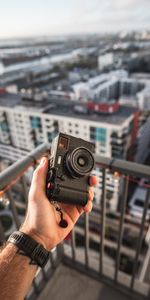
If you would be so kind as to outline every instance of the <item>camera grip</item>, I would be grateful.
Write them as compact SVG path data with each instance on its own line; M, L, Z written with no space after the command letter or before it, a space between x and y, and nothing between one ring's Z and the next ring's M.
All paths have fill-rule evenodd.
M88 200L88 195L89 197L88 191L86 192L81 191L77 190L70 189L63 187L58 188L60 189L56 189L53 195L52 200L64 203L68 203L69 204L85 206L87 204Z

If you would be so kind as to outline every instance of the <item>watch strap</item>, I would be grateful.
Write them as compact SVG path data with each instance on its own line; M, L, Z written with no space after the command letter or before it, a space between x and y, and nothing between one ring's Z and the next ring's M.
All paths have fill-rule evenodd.
M45 266L50 256L50 254L42 245L37 242L32 238L28 235L20 231L16 231L12 233L8 239L8 242L12 243L17 246L18 249L24 252L24 256L25 255L31 258L31 262L33 262L38 265L38 266L43 267Z

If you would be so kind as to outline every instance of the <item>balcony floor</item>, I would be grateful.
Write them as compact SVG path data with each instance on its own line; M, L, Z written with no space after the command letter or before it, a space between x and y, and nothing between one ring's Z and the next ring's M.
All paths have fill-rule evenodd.
M55 272L53 276L46 286L43 291L38 298L38 300L82 300L84 299L89 300L125 300L129 300L129 297L123 295L119 292L101 283L82 274L78 272L63 265L60 265Z

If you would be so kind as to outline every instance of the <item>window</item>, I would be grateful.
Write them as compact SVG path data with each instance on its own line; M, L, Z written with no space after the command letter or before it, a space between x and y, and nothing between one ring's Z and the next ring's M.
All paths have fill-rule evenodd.
M56 121L54 121L53 126L56 127L58 126L58 122Z
M96 129L95 127L90 127L91 134L92 133L94 133Z
M108 190L106 193L106 197L109 201L113 196L113 192Z
M104 128L97 128L97 130L100 135L104 135L105 137L106 133L106 129Z
M142 201L142 200L137 198L135 201L135 205L140 207L144 208L144 201ZM150 209L150 205L149 203L149 207Z
M105 154L105 150L100 149L100 153Z
M56 137L56 133L54 132L48 132L47 135L48 141L51 142L52 142L52 140Z
M95 140L98 141L105 143L106 141L106 129L104 128L96 128L95 136Z
M143 208L144 208L144 205L145 201L143 201L140 199L136 198L135 201L135 205L140 207ZM150 202L148 208L150 209Z
M31 123L32 128L34 129L41 128L42 124L41 126L41 121L40 117L30 117Z
M7 132L9 132L8 124L5 122L3 122L0 124L2 131Z
M118 132L113 131L111 135L112 138L118 138Z
M106 146L106 142L102 141L101 140L100 144L103 148L104 147Z
M91 140L95 140L95 134L94 133L90 133L90 138Z

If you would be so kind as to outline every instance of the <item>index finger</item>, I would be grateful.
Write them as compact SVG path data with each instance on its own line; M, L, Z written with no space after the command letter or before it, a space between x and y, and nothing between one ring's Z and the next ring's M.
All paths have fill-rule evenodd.
M94 176L90 176L89 179L89 185L92 186L96 186L98 183L98 177Z

